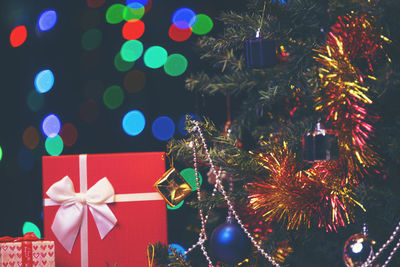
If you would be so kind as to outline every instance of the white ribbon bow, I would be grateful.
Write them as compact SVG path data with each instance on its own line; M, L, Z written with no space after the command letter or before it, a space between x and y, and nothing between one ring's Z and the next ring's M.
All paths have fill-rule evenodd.
M114 202L114 190L107 178L102 178L85 193L76 193L74 189L73 183L69 177L66 176L51 186L46 193L53 200L61 205L57 212L51 228L57 238L67 251L71 253L75 241L81 226L82 222L85 205L87 205L92 214L102 240L113 228L118 221L106 203L110 203Z

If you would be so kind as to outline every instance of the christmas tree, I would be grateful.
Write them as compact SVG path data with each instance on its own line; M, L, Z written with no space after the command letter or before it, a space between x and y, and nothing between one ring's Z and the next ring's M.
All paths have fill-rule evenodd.
M198 43L200 55L208 67L187 77L186 88L194 93L206 96L224 96L227 116L225 123L214 123L212 116L198 122L189 117L187 122L188 136L183 140L172 140L168 146L168 153L178 165L194 166L201 173L209 172L208 181L186 201L192 209L199 209L201 213L188 212L195 219L193 225L178 224L182 231L199 233L198 246L187 254L187 260L173 249L169 256L160 248L156 248L156 258L161 264L169 262L173 266L205 266L209 264L221 266L344 266L343 253L347 266L361 266L364 261L373 260L369 267L389 261L392 266L400 266L400 257L388 255L398 241L398 236L375 259L371 257L389 238L400 219L398 165L399 153L400 111L397 103L399 81L399 23L396 17L400 8L400 2L393 0L303 0L271 1L252 0L247 2L244 9L223 12L219 18L221 29L200 39ZM252 248L246 255L238 255L246 249L237 243L227 255L215 229L224 224L227 217L246 237L238 242L251 242ZM355 234L364 241L349 241L363 244L361 255L354 247L344 253L345 241ZM369 233L362 229L366 222Z

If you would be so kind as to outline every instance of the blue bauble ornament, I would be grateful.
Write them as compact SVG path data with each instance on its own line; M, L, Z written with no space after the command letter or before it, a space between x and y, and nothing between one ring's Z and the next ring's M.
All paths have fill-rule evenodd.
M240 227L239 225L231 223L226 223L217 227L212 233L210 240L210 246L212 253L216 259L223 262L227 264L234 264L239 262L245 259L249 254L251 250L251 244L250 240Z

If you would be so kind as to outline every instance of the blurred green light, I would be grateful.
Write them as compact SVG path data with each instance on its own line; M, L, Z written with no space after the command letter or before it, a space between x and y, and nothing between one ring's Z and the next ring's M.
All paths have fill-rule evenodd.
M184 200L183 199L180 203L173 207L168 204L167 205L167 209L171 210L175 210L180 208L184 204Z
M106 12L106 21L111 24L117 24L123 21L123 15L125 7L124 5L120 4L114 4L109 7Z
M88 51L97 48L100 44L102 40L102 33L100 30L96 29L92 29L85 32L82 37L82 45L83 49Z
M164 65L164 69L167 74L174 77L178 76L182 74L186 71L188 63L187 59L182 55L180 54L171 54L167 59L166 63Z
M52 138L47 138L45 142L45 147L48 154L52 156L57 156L61 154L63 150L64 146L62 138L58 135L56 137Z
M3 151L1 145L0 147L0 162L2 160L3 156Z
M118 52L115 57L114 59L114 63L115 67L118 71L124 72L129 70L133 67L135 62L128 62L122 59L121 54L122 53Z
M140 41L136 40L130 40L128 41L127 41L122 45L120 53L123 60L128 62L132 62L135 61L140 58L143 53L143 45Z
M24 236L27 233L32 232L39 238L41 238L41 233L39 229L34 223L27 221L23 224L23 227L22 232Z
M155 69L158 68L162 67L166 62L168 57L168 55L167 51L163 48L159 46L153 46L149 48L145 51L144 58L144 62L147 67Z
M122 89L121 88L121 87L113 85L106 89L105 93L104 91L103 100L105 105L110 109L115 109L121 106L122 103L124 99L124 94Z
M197 190L197 184L196 180L195 171L193 168L186 168L180 172L180 174L185 180L192 188L192 192L193 191ZM199 181L200 187L202 183L202 177L200 173L198 171Z
M198 14L197 17L197 19L195 23L192 27L192 32L198 35L204 35L208 33L212 30L213 26L213 22L211 18L208 16L204 14Z
M140 6L139 8L135 7L137 8L126 6L124 7L123 14L123 18L126 22L127 21L134 19L140 20L143 16L145 13L145 7L142 5L138 5Z
M30 109L35 112L39 111L43 106L44 104L44 98L43 94L38 93L36 90L32 90L27 97L27 104Z

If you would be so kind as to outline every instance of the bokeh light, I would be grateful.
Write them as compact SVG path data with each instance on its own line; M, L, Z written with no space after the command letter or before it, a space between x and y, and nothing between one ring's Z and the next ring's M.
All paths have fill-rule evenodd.
M122 45L120 53L121 53L121 56L124 61L131 62L135 61L141 57L143 53L143 45L140 41L136 40L131 40L127 41Z
M63 150L64 146L62 138L58 135L53 138L47 138L45 142L45 147L48 154L52 156L57 156L61 154Z
M163 47L159 46L152 46L147 49L144 55L144 62L147 67L155 69L163 66L167 60L168 54L166 50Z
M188 40L192 34L192 30L191 28L181 29L172 24L169 29L169 31L168 33L170 38L175 41L178 42L182 42Z
M197 190L197 184L196 180L195 171L193 168L186 168L179 173L192 188L192 192L193 191ZM202 184L202 177L200 173L198 172L200 187Z
M126 5L129 7L136 9L142 9L140 8L144 7L144 13L146 13L151 9L152 5L152 0L126 0Z
M186 121L186 117L188 114L191 118L191 120L193 120L200 121L199 117L195 114L191 113L187 114L186 114L182 116L181 116L178 122L178 130L182 136L185 136L187 134L186 125L185 126Z
M65 123L62 127L60 134L59 134L63 141L64 145L69 147L75 144L76 141L78 137L78 133L76 127L71 123Z
M212 19L208 16L204 14L198 14L197 17L195 24L191 28L193 32L194 33L198 35L204 35L208 33L212 30L214 24L213 23Z
M34 223L27 221L23 224L22 233L22 235L25 235L27 233L32 232L39 238L41 238L41 233L39 229Z
M42 130L45 135L46 136L52 138L58 135L61 129L61 123L59 118L54 114L50 114L44 118L42 122Z
M47 69L39 72L36 76L34 82L35 87L38 93L45 93L49 91L53 87L54 83L54 76L51 70Z
M28 171L32 170L33 167L35 162L33 153L32 152L32 151L26 148L21 148L19 152L18 153L18 163L21 169L25 170L23 171Z
M184 200L181 201L181 202L173 207L168 204L167 205L167 209L172 210L176 210L183 206L184 202Z
M119 51L114 58L114 62L115 68L119 71L124 72L129 70L134 66L135 62L136 61L128 62L122 59L121 54Z
M102 38L102 33L100 30L96 29L91 29L87 31L82 35L82 45L83 49L88 51L91 50L95 49L101 44Z
M124 93L120 86L113 85L113 86L108 87L104 93L103 97L103 101L107 108L111 109L115 109L121 106L123 102L124 98Z
M174 77L181 75L186 71L188 63L187 59L182 55L180 54L172 54L170 55L169 55L165 64L164 65L164 69L167 74Z
M95 9L88 9L82 14L81 21L81 26L84 31L89 30L98 27L100 23L101 17L99 10Z
M142 5L138 3L136 3L129 6L125 6L123 11L123 15L122 16L124 21L129 21L134 19L139 20L143 17L146 11L145 6Z
M169 243L168 251L171 256L172 253L171 248L174 249L174 250L182 255L185 259L186 257L185 251L186 252L185 248L180 245L175 243L171 243L170 245Z
M124 18L123 14L126 7L127 6L125 6L121 4L113 4L107 9L106 14L106 21L111 24L117 24L121 22Z
M127 6L134 7L138 5L139 4L143 6L146 6L148 2L148 0L126 0L126 4Z
M0 147L0 162L2 160L3 156L3 150L1 146Z
M123 129L128 135L133 136L139 135L143 130L145 127L145 118L143 114L138 110L132 110L125 115L123 119L122 124Z
M80 118L85 122L89 124L92 123L98 118L99 114L99 108L97 102L93 99L88 99L80 105L80 111L79 109Z
M40 139L39 133L35 127L34 126L30 126L25 129L22 137L24 145L29 149L33 150L34 149L38 146Z
M196 13L192 10L188 8L180 8L175 11L172 18L172 23L177 27L181 29L186 29L191 27L195 24L196 20Z
M57 21L57 13L55 10L49 9L51 10L46 10L40 14L37 24L38 29L41 31L47 31L53 28L55 25Z
M146 81L146 77L144 72L139 70L133 70L129 72L125 75L124 82L124 86L128 93L136 93L140 91L145 87Z
M105 2L105 0L87 0L87 3L88 7L92 8L96 8L102 6Z
M152 0L148 0L146 5L145 6L145 13L147 13L152 7Z
M44 103L44 95L40 93L39 93L35 90L33 90L28 94L27 99L27 104L31 111L37 112L38 111L43 107Z
M145 30L145 25L141 20L133 19L134 20L127 21L124 25L122 29L122 35L125 39L130 40L135 40L140 38L143 34Z
M159 117L153 122L152 127L152 132L154 137L159 140L164 141L168 140L174 135L175 131L175 125L172 119L166 116L163 116Z
M16 47L20 46L26 41L27 37L27 30L25 26L23 25L21 25L16 27L11 31L10 36L10 43L12 47Z

